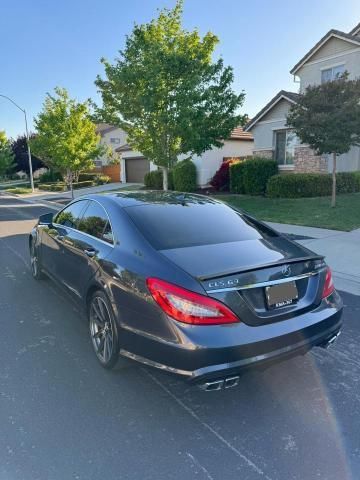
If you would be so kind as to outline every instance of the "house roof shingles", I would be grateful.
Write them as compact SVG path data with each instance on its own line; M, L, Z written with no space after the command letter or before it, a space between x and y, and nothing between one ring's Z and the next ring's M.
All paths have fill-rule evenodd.
M102 136L103 135L113 130L116 130L118 127L105 123L99 123L97 124L96 125L96 132Z
M360 23L359 23L348 33L353 36L354 36L360 33Z
M234 128L230 135L229 140L251 141L253 141L253 137L251 133L250 132L246 132L241 126L237 126L239 127Z
M302 58L290 71L290 73L295 75L297 70L304 64L306 60L312 56L322 44L326 42L329 39L334 36L338 37L346 41L351 41L349 42L357 43L360 47L360 38L358 38L353 34L360 28L360 24L349 33L347 33L334 29L333 29L326 33Z
M259 111L245 126L244 129L248 132L250 128L256 124L257 122L266 112L282 98L286 99L292 103L297 103L298 97L299 99L299 94L292 92L282 90L276 94L264 107L264 108Z

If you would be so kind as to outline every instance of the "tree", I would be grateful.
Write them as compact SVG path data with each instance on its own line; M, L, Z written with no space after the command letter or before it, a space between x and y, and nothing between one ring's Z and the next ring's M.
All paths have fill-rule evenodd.
M173 10L164 9L156 19L147 24L135 25L131 35L127 37L125 49L119 52L120 56L113 64L102 58L105 69L105 80L98 76L95 83L101 93L103 104L97 111L98 118L123 128L128 133L128 143L135 149L140 151L149 159L164 170L163 180L164 190L168 185L168 169L173 167L180 155L190 157L195 154L199 155L214 146L219 147L223 145L222 140L228 137L232 129L243 122L242 116L235 113L244 102L245 93L235 94L231 87L233 80L233 71L231 67L225 67L221 58L213 63L212 56L219 39L209 31L202 39L197 30L189 32L183 29L181 23L183 1L179 0Z
M100 144L100 136L96 134L96 125L90 120L89 107L89 100L82 103L70 98L67 90L60 88L55 88L55 95L47 94L41 113L34 120L37 132L31 141L31 147L33 151L49 168L62 173L73 194L73 180L77 181L79 173L84 170L92 169L94 165L94 159L101 155L104 149Z
M337 156L348 152L352 146L360 146L360 79L354 80L348 80L348 73L344 75L333 81L314 86L309 86L304 93L300 95L299 100L291 108L287 118L287 125L293 128L295 132L302 142L309 145L318 155L331 154L333 159L332 181L332 195L331 206L336 207L336 164Z
M16 139L12 141L11 146L13 152L15 157L16 167L17 171L24 171L29 175L29 163L28 156L26 135L19 135ZM45 166L43 162L37 157L32 153L31 158L32 156L32 166L34 171ZM30 134L30 139L34 139L34 134Z
M11 149L11 145L9 141L6 136L5 131L0 131L0 177L7 176L5 175L12 172L15 168L14 156Z

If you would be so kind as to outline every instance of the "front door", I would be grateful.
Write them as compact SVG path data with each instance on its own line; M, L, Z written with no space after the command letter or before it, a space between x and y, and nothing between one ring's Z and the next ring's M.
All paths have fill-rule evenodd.
M65 271L68 267L65 261L65 245L70 231L77 228L78 222L83 212L88 204L88 200L79 200L69 205L55 215L52 225L48 227L44 227L42 231L41 258L42 265L46 271L58 280L61 281Z

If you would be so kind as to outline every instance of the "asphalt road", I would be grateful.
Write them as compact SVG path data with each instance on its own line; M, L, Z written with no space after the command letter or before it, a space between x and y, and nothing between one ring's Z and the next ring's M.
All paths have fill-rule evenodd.
M128 362L112 372L104 371L97 363L88 337L86 321L67 295L49 280L37 282L31 278L27 246L28 234L38 215L50 209L44 207L25 204L14 198L0 196L0 323L1 327L0 374L0 480L134 479L267 480L314 479L343 480L360 478L360 338L359 328L360 298L344 293L345 308L343 333L335 346L327 351L316 349L310 354L270 368L267 372L245 374L239 387L225 391L207 393L165 374Z

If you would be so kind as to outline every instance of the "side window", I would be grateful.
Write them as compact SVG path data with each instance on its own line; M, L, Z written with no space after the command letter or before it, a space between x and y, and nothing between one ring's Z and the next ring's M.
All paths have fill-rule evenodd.
M104 209L97 203L91 200L86 210L79 223L78 228L79 230L92 236L107 242L111 244L113 243L113 237L110 224L106 213Z
M88 200L82 200L73 203L64 209L56 215L54 222L55 223L69 227L73 228L77 228L78 222L82 212L88 203Z

